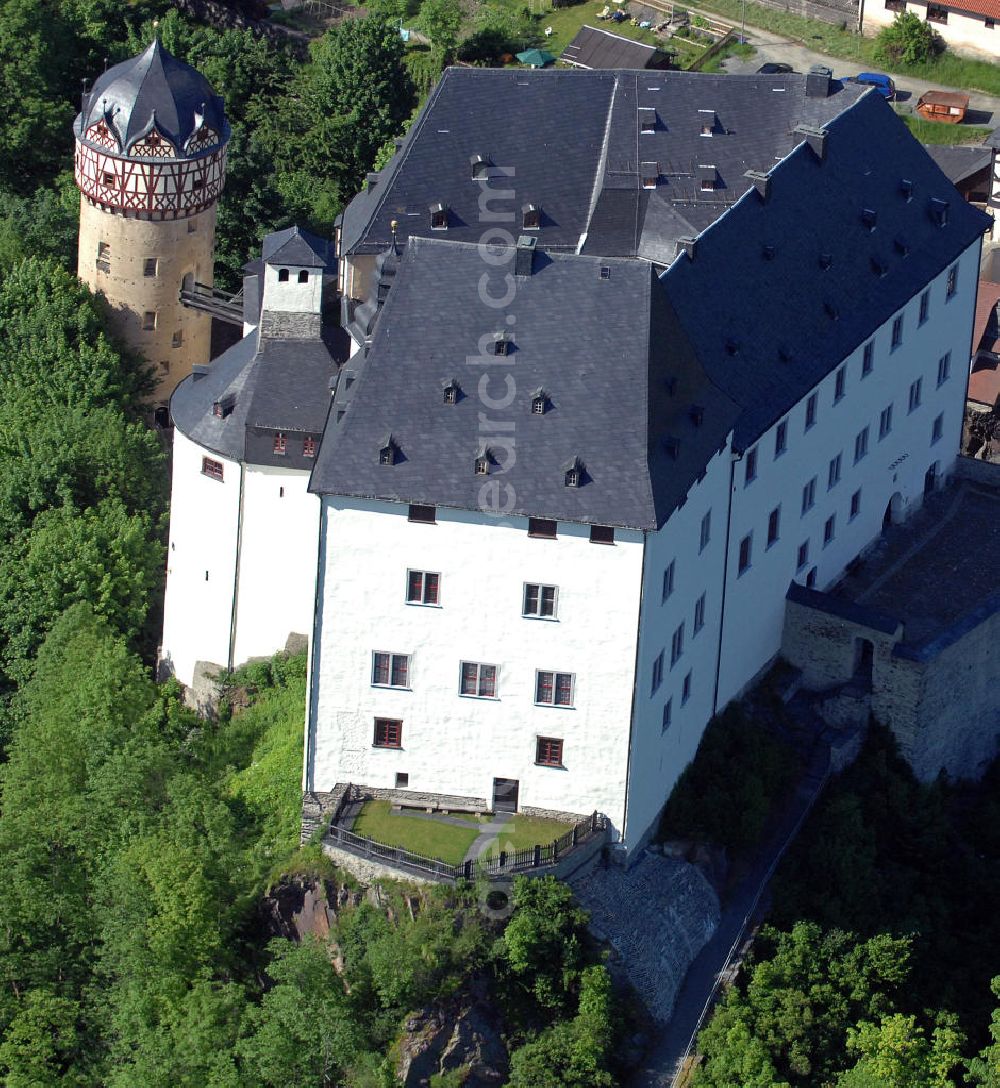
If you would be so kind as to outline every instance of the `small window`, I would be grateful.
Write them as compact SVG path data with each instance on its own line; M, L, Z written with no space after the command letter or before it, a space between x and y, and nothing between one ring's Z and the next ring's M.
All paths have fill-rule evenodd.
M909 391L909 405L908 409L911 413L917 409L921 405L922 379L918 379L911 383Z
M187 221L187 233L191 234L197 232L197 221L193 218L189 218Z
M755 447L747 452L745 462L745 473L744 486L747 486L755 480L757 475L757 448Z
M310 436L306 436L303 440L303 456L307 458L311 458L315 456L316 448L316 441L314 437Z
M373 653L372 677L371 682L373 686L409 688L410 659L409 655L377 651Z
M288 282L290 278L290 270L286 268L281 268L283 269L279 269L278 276L278 281L282 283Z
M948 378L950 374L950 351L939 359L937 373L937 384L939 388Z
M172 347L177 348L183 345L183 330L176 330L172 335Z
M672 561L665 569L663 573L661 603L665 602L673 593L675 584L675 561Z
M778 541L780 529L780 506L775 508L769 513L767 535L767 547L770 547Z
M877 212L873 209L862 209L861 217L862 223L866 229L870 232L875 230L877 223Z
M441 204L436 204L431 207L431 229L438 230L446 230L448 226L448 211L447 207Z
M664 652L662 649L653 662L651 674L651 689L650 693L651 697L657 692L662 683L664 668Z
M750 567L752 555L752 533L748 533L741 541L739 546L738 573L741 575Z
M816 424L817 412L818 394L814 393L809 396L806 403L805 426L806 431Z
M647 107L638 107L640 133L645 134L650 134L656 132L656 125L657 121L655 109Z
M457 403L459 398L460 388L458 381L452 380L444 386L443 393L443 400L446 405L453 405Z
M502 332L495 335L494 342L494 356L505 356L509 354L510 342L506 335Z
M390 466L395 464L396 460L396 446L391 440L380 447L378 453L379 464L385 466Z
M824 525L823 542L825 546L833 541L835 533L835 515L831 515L826 521Z
M927 4L926 21L942 24L947 24L948 20L948 9L936 4Z
M142 327L144 331L152 331L156 329L157 325L157 311L145 311L143 314L143 318Z
M921 325L927 321L929 316L930 291L926 290L920 295L919 310L919 316L918 320Z
M402 720L379 718L374 719L374 732L373 747L401 748Z
M668 699L663 708L661 719L661 734L666 732L669 727L670 727L672 718L672 700Z
M202 459L202 474L222 482L224 469L222 463L204 456Z
M287 436L285 432L276 432L273 441L273 453L277 455L285 455L287 446Z
M640 168L641 184L643 189L656 189L660 171L658 162L643 162Z
M104 171L102 177L104 187L114 187L116 183L115 174L111 172Z
M574 679L573 674L538 670L536 674L536 692L535 703L542 705L573 707L574 685Z
M683 655L684 643L684 623L682 622L675 630L671 639L671 669Z
M297 279L300 284L308 283L309 279L309 272L306 270L299 270Z
M868 450L869 432L869 427L865 426L857 435L855 440L854 455L854 462L855 464L862 460L867 454Z
M839 402L845 396L846 384L846 367L842 366L835 372L835 382L834 403Z
M279 487L279 498L283 498L285 494L285 489L283 486Z
M891 432L892 426L892 416L893 406L891 405L882 410L880 414L879 433L879 440L883 439Z
M692 688L692 672L689 670L687 674L685 675L682 686L681 705L684 706L690 699Z
M439 602L440 573L410 570L407 573L407 603L420 605L437 606Z
M555 619L556 615L557 599L557 587L550 585L526 583L524 589L522 615L526 617Z
M948 271L946 285L946 299L951 299L956 294L957 286L958 264L953 264Z
M408 511L408 521L430 524L436 524L436 507L427 505L409 504Z
M158 259L154 257L144 259L143 272L144 277L156 277L158 273Z
M200 191L204 188L205 182L203 177L192 178L191 185L192 190L196 192Z
M461 665L460 680L460 694L464 696L493 699L497 697L497 666L490 664L463 661Z
M813 477L803 488L802 497L802 509L801 511L803 515L813 508L815 504L815 498L817 478Z
M110 260L111 254L111 246L109 242L98 242L97 253L97 259L100 261L106 261Z
M396 772L395 777L395 789L407 789L409 784L409 778L408 773L400 772Z
M480 476L489 475L490 467L490 461L488 456L480 456L475 459L474 468L475 475Z
M544 766L552 766L561 767L563 763L563 739L538 737L536 745L536 764Z
M850 505L850 512L849 516L851 521L852 520L857 517L860 512L861 504L861 489L859 489L852 494Z
M817 581L817 568L813 567L809 572L806 579L806 587L810 589L814 589Z
M700 529L700 543L699 552L704 551L710 541L711 525L711 511L709 510L702 518Z
M522 217L522 229L529 230L536 230L540 229L540 208L536 205L530 204L524 207Z
M828 468L828 490L832 490L839 482L841 478L842 462L842 454L838 453L834 458L830 460Z
M984 25L985 29L990 30L995 29L995 20L987 17L984 21Z
M862 377L865 377L872 372L874 359L874 342L871 341L864 345L862 365Z
M808 540L800 544L797 553L797 571L801 571L807 564L809 559L809 542Z
M557 522L549 519L535 518L528 518L528 536L532 537L548 539L555 539L557 536Z
M531 413L535 415L541 415L545 414L547 407L547 398L543 393L539 393L533 396L531 403Z
M581 472L579 466L575 464L566 470L564 476L564 483L566 487L575 488L579 488L581 481Z
M943 413L937 416L933 421L931 443L933 445L941 439L943 434Z
M775 460L787 451L787 429L788 427L787 420L782 420L777 426L775 434L775 445L774 456Z
M696 637L703 628L705 623L706 595L704 592L695 603L694 612L692 637Z
M901 346L903 339L903 321L904 315L900 314L894 319L892 327L891 348L894 350Z
M615 530L613 526L597 525L591 525L590 532L590 542L601 544L615 544Z

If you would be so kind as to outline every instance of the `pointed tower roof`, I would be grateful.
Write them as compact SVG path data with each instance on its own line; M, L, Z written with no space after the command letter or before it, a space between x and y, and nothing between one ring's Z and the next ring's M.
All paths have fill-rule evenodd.
M154 127L172 143L178 156L186 156L188 142L203 126L211 129L217 136L211 144L199 143L198 153L227 142L229 134L222 98L215 94L209 82L193 67L176 59L156 37L143 53L112 67L97 79L92 90L85 97L83 110L77 118L75 128L78 137L82 137L92 125L104 121L118 139L121 153L129 154L134 143Z

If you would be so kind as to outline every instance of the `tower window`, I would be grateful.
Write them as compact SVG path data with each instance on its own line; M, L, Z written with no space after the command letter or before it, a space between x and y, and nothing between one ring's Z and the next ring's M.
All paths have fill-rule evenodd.
M157 311L145 311L143 315L143 322L142 327L144 331L152 331L156 329L157 323Z
M102 182L105 187L115 187L115 175L113 172L105 171L102 175Z
M155 258L147 258L144 260L143 273L144 277L155 277L158 273L158 259L154 257Z
M298 273L298 283L307 283L309 279L309 275L308 271L304 270L300 270Z
M191 183L191 187L193 191L199 191L203 189L205 185L204 178L194 178Z
M202 474L219 481L223 480L224 471L222 463L213 459L206 457L202 457Z
M172 336L172 347L176 348L182 346L183 342L183 330L176 330Z
M285 432L276 432L274 436L273 445L273 453L279 455L285 455L287 444L287 436Z
M283 283L289 281L290 275L289 269L283 268L279 269L278 276L278 281Z
M111 255L111 245L107 242L99 242L97 249L97 260L109 260Z

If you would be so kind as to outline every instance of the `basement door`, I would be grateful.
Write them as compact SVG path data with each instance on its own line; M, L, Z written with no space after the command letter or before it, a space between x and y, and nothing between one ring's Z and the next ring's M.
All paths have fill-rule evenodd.
M519 781L495 777L493 791L493 811L516 812L518 804Z

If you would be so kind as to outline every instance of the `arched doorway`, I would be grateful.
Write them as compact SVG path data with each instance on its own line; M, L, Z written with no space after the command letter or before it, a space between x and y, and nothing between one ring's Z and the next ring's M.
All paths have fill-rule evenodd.
M883 518L882 527L884 533L891 525L899 524L902 519L902 497L899 492L895 492L891 497L886 507Z

